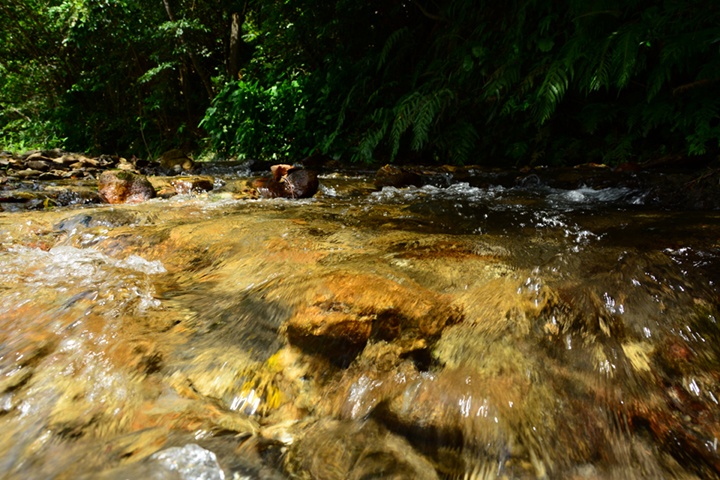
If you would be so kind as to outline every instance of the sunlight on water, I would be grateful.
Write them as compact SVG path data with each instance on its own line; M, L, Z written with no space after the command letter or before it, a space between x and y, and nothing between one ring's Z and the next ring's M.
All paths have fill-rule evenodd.
M424 187L373 189L371 177L326 173L316 198L301 200L239 200L230 188L249 173L228 166L212 192L153 200L142 205L62 209L0 214L0 427L0 477L11 479L69 478L119 480L134 478L199 480L236 479L554 479L719 478L720 421L720 331L717 326L720 272L720 220L715 213L656 210L647 204L646 192L636 187L550 186L549 174L516 176L475 171L460 183L443 174Z

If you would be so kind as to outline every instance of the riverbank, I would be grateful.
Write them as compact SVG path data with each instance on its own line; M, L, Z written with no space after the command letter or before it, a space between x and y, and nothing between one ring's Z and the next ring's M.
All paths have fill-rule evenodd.
M159 197L168 198L177 194L212 192L232 198L253 198L252 179L269 175L273 162L252 161L196 162L178 150L167 152L154 161L108 155L93 156L56 150L36 150L17 155L0 151L0 211L36 210L66 206L100 204L105 202L97 192L97 181L101 173L108 170L121 170L148 177ZM326 157L314 156L297 163L321 173L344 172L351 174L370 174L376 171L374 185L380 190L384 185L398 188L432 186L442 188L462 182L481 188L490 182L506 187L576 189L586 187L597 191L611 187L617 187L647 191L644 202L657 208L687 210L720 210L720 167L714 164L700 168L686 169L661 167L645 168L635 165L630 168L613 169L602 165L587 165L563 168L490 169L475 165L465 166L420 166L386 167L362 165L341 165ZM200 177L200 179L182 181L182 177Z

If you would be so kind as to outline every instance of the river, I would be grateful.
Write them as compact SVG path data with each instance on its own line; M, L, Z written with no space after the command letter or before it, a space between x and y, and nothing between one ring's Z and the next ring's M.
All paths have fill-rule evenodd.
M247 170L217 170L213 192L153 200L137 205L75 206L0 214L0 479L32 479L314 479L699 479L720 477L720 331L718 325L720 266L720 212L658 206L641 182L565 183L521 172L469 171L462 180L441 175L424 187L375 189L372 176L361 172L325 173L314 199L237 199L231 186L248 178Z

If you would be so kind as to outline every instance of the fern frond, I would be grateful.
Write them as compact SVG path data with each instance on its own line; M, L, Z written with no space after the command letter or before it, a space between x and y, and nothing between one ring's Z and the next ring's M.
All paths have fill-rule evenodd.
M429 139L429 133L430 125L440 113L448 102L454 97L453 93L447 89L443 89L430 95L421 101L411 120L413 124L413 139L411 144L411 148L417 151L421 150L423 146Z
M402 99L395 109L395 116L390 134L391 155L390 156L391 160L395 158L399 150L400 140L402 136L412 123L413 113L417 108L423 97L419 91L414 91Z
M366 161L372 160L374 151L386 133L389 123L387 118L377 124L376 129L369 129L359 143L358 148L358 155L361 160ZM373 117L384 117L382 109L380 109L375 111Z
M595 68L593 70L593 74L590 83L587 87L589 91L598 90L604 86L609 89L610 85L610 82L612 66L612 60L609 53L613 40L617 32L613 32L606 40L602 52Z
M390 35L385 43L381 52L380 57L378 61L377 69L378 73L382 67L385 63L390 52L395 44L405 36L409 31L408 27L404 27L398 30L397 30Z
M561 64L554 64L547 73L543 82L540 87L538 95L540 100L538 111L538 119L541 124L548 120L554 111L557 105L561 100L569 85L569 78L567 73Z
M612 62L614 69L617 73L615 84L620 88L624 88L628 83L634 71L637 59L640 42L641 27L634 24L622 29L622 33L618 33L618 40L613 55Z

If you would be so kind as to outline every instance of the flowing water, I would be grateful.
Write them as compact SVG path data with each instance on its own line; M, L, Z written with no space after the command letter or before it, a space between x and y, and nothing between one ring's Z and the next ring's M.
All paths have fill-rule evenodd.
M310 200L240 200L231 192L244 173L218 173L213 193L153 200L140 205L67 207L43 211L0 212L0 474L5 479L457 479L561 479L720 478L720 332L718 322L720 267L720 213L659 209L646 189L629 186L553 186L535 176L471 172L463 182L439 176L434 186L374 189L371 176L338 173L321 176L321 191Z

